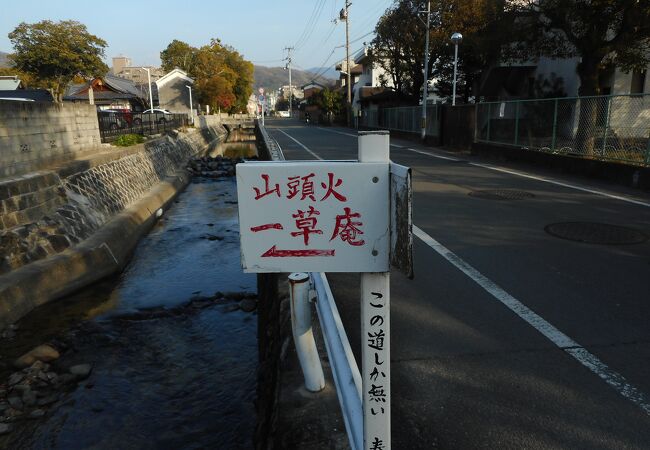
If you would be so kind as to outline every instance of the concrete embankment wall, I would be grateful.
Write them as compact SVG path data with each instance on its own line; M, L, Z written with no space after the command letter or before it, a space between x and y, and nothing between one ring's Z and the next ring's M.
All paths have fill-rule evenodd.
M202 128L178 132L130 149L101 154L87 160L79 160L53 171L32 174L0 183L0 196L4 186L12 201L28 207L29 213L24 224L8 228L0 233L0 288L0 329L17 320L36 306L64 295L121 269L126 263L138 240L154 224L156 211L165 207L189 181L189 176L183 168L188 159L205 150L227 132L222 126L206 126ZM56 201L39 202L49 195L42 192L56 191Z
M0 177L25 174L71 160L80 155L97 151L101 144L97 115L95 105L64 103L0 101Z

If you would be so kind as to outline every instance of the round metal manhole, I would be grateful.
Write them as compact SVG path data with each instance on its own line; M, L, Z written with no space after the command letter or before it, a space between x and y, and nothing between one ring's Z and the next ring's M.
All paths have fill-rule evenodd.
M617 245L626 245L644 243L649 237L638 230L626 227L608 224L591 222L562 222L548 225L544 228L546 232L553 236L563 239L592 244Z
M470 196L478 198L494 200L518 200L527 199L535 197L532 193L524 191L518 190L496 189L490 190L483 190L471 191L469 194Z

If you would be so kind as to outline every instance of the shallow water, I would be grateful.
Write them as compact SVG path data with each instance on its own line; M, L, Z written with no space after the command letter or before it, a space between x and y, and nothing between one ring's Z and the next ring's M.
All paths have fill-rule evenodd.
M212 295L216 292L255 292L255 276L242 273L240 266L235 179L221 179L217 181L196 179L138 246L130 264L121 275L94 285L72 296L37 309L19 323L18 335L14 340L1 342L2 361L9 361L33 346L64 334L73 348L61 358L68 363L93 363L93 371L90 377L51 408L43 420L18 424L16 430L0 441L5 448L36 449L182 449L251 449L255 418L254 404L257 360L256 315L236 310L233 304L214 305L202 308L183 306L195 295ZM148 316L148 311L160 311L162 306L174 314Z

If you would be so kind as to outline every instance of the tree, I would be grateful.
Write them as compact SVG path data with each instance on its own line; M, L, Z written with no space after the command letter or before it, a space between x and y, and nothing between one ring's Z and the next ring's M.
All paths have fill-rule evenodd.
M232 112L245 110L249 97L252 92L253 74L253 64L247 61L232 47L223 45L219 39L211 39L210 43L199 48L195 48L184 42L176 40L172 41L161 53L162 66L166 71L178 67L187 72L195 81L197 99L200 103L209 105L214 109L221 108Z
M615 65L626 70L643 69L650 64L650 6L648 0L509 0L510 6L520 18L519 25L526 31L521 34L527 38L518 43L517 49L520 57L542 56L566 58L571 57L581 57L576 71L580 80L579 96L597 95L600 93L598 80L600 71L608 66Z
M580 81L579 96L600 95L599 76L602 70L608 67L617 66L627 71L644 69L650 62L650 6L647 0L509 0L510 6L520 18L519 22L526 38L521 40L513 48L522 58L531 56L568 57L579 57L580 61L577 67L577 74ZM586 154L593 154L594 140L593 131L598 112L598 101L581 101L577 135L579 140L578 147Z
M506 8L505 0L432 0L433 21L430 33L431 49L431 60L433 58L432 77L437 79L435 90L437 94L443 97L451 97L453 81L454 46L450 41L451 35L455 32L463 33L463 40L459 48L458 61L457 92L467 102L471 96L480 97L480 82L485 70L498 61L502 55L502 47L510 42L515 35L514 28L514 15Z
M333 91L327 88L316 92L308 99L308 104L318 106L321 111L325 113L329 122L331 122L333 116L337 116L345 111L344 97L341 91Z
M176 68L179 68L187 73L191 73L196 56L197 49L184 42L175 39L160 53L161 65L164 71L168 72Z
M423 25L418 18L418 13L425 1L398 0L391 8L387 9L378 22L375 28L375 37L371 43L371 52L373 63L382 68L387 74L382 81L383 85L391 84L397 92L410 96L418 96L423 83L423 62L425 30Z
M452 89L454 48L449 37L455 32L461 32L464 36L458 64L458 85L466 100L472 95L478 96L477 89L482 72L499 58L501 47L511 36L513 17L505 10L505 0L431 0L431 20L429 32L429 81L433 78L438 80L435 90L441 96L450 96ZM424 78L424 51L426 32L425 15L421 13L427 9L427 0L398 0L380 19L375 30L376 36L372 43L372 50L375 62L387 72L395 90L420 99Z
M34 76L37 81L49 89L56 100L60 102L65 89L75 76L92 77L103 75L107 72L108 68L102 60L107 43L102 39L89 33L85 25L75 21L61 21L57 23L47 20L33 24L21 23L8 35L14 49L11 59L15 68Z

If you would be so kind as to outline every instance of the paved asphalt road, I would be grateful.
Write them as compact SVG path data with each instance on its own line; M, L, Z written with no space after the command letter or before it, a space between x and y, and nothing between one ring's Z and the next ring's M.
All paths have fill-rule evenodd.
M391 281L392 300L393 450L441 449L605 449L650 448L650 242L632 245L596 245L561 239L545 233L545 226L559 222L597 222L631 227L650 235L650 195L577 177L547 174L532 166L518 167L423 147L410 140L391 139L391 159L414 170L414 223L420 230L414 244L415 278L412 282L394 272ZM357 147L355 132L344 128L322 128L282 119L267 121L267 128L281 146L287 159L356 159ZM359 275L330 274L329 279L353 349L360 360ZM468 195L472 190L497 189L523 190L535 196L520 200L489 200ZM551 178L559 183L543 181L537 177Z

